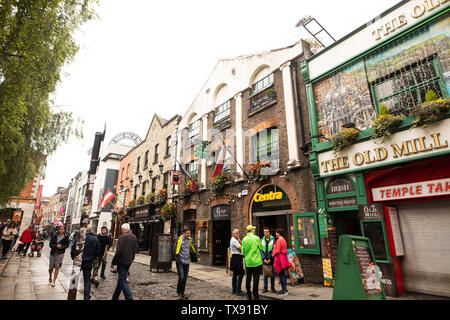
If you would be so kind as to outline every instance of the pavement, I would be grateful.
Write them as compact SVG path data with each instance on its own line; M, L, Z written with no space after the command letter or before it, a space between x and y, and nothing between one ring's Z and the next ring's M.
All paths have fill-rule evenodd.
M72 261L67 251L55 287L51 287L48 278L49 247L47 242L40 257L23 257L15 253L8 253L6 259L0 259L0 300L67 300L68 290L72 268ZM142 293L139 298L139 289L137 293L138 299L168 299L164 296L168 290L167 286L176 287L176 267L174 261L170 273L166 273L161 270L159 276L156 270L150 271L150 256L142 254L136 254L133 273L130 279L130 286L142 287ZM197 293L197 289L192 288L193 299L236 299L235 295L231 295L231 273L227 273L226 267L214 267L191 263L188 277L196 279L199 284L192 287L199 288L206 288L204 293ZM294 285L288 282L288 296L281 298L270 292L262 293L262 278L260 284L260 297L264 299L285 300L332 300L333 288L325 287L320 284L299 283ZM93 299L100 300L110 299L111 294L115 286L116 276L112 276L97 289L92 291ZM387 297L388 300L449 300L449 298L408 293L398 298ZM82 300L83 285L81 277L76 300ZM151 286L159 280L161 284L159 288L160 292L155 294L153 290L158 290L158 285ZM112 260L113 252L109 252L108 262ZM281 290L277 278L276 289ZM245 278L242 287L245 292ZM206 282L207 286L200 284ZM174 291L172 287L169 291Z

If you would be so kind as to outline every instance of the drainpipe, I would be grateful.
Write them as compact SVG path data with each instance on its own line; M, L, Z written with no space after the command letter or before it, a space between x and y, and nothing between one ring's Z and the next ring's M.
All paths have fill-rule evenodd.
M302 146L299 148L304 151L305 145L304 129L304 125L301 107L300 98L298 86L298 80L296 70L297 66L297 62L293 60L290 65L291 71L291 75L294 83L293 84L294 95L296 108L297 108L299 116L299 121L300 141Z

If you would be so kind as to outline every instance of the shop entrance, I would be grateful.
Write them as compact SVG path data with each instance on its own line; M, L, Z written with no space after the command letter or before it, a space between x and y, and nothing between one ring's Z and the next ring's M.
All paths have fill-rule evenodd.
M362 236L360 221L358 217L358 211L346 211L344 212L334 213L334 219L335 219L338 236L345 234L349 235Z
M288 225L287 220L287 213L283 213L276 215L260 215L262 216L256 215L255 217L256 219L255 223L256 229L256 233L261 239L264 235L264 228L270 228L271 235L275 237L275 233L276 229L282 229L284 232L284 237L287 238Z
M213 255L213 265L225 265L227 257L227 250L231 237L231 224L230 220L223 220L221 221L214 221L213 224Z

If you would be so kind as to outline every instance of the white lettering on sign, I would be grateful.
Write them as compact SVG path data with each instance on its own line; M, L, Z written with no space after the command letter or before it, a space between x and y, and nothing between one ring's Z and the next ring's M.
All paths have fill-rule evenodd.
M450 194L450 178L437 180L414 183L410 184L396 185L386 187L372 188L373 201L388 201L404 199L427 197L435 196L448 195Z

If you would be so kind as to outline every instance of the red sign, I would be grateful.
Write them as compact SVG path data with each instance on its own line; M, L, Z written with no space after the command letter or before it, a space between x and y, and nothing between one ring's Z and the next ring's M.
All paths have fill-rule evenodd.
M181 172L179 171L172 171L171 179L171 183L175 185L179 185L181 180Z
M396 200L417 198L437 196L450 195L450 178L445 178L447 179L443 179L406 184L389 186L385 187L373 188L372 191L373 201L391 201Z

